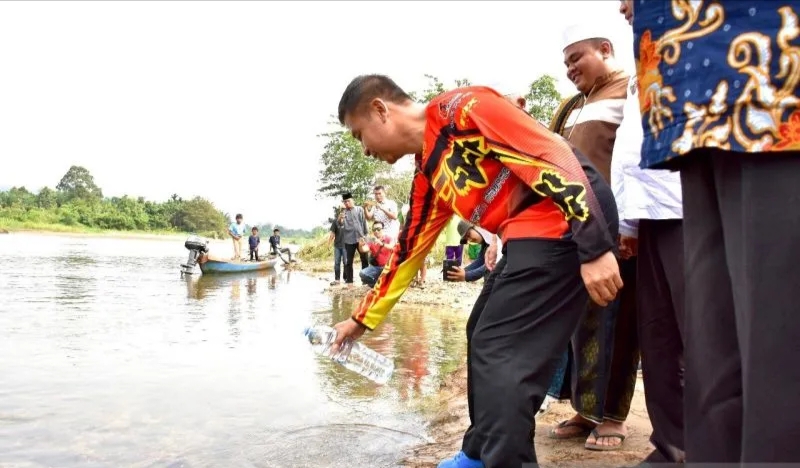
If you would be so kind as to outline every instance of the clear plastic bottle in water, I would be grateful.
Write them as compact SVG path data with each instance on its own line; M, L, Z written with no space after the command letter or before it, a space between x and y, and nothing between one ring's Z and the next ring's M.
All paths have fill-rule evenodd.
M332 328L324 326L307 327L304 332L312 346L312 350L317 354L328 357L346 368L359 374L379 384L385 384L392 375L394 368L394 363L388 358L358 342L348 339L343 342L338 352L332 355L329 350L336 336L336 331Z

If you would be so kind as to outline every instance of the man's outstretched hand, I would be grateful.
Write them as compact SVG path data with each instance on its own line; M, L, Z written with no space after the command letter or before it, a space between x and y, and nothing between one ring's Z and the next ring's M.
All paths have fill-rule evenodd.
M336 324L333 327L336 332L336 338L330 348L330 352L332 355L336 353L344 340L348 338L356 340L362 336L367 329L353 319L349 318Z
M610 251L592 261L581 265L581 275L587 289L592 300L601 306L605 306L609 303L614 300L619 290L624 286L620 276L618 263L616 258L613 253Z

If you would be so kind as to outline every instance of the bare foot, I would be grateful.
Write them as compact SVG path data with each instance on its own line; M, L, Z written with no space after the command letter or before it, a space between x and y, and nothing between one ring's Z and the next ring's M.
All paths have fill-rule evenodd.
M577 414L568 420L562 422L549 433L552 438L563 439L578 437L582 437L589 432L592 428L597 427L595 423L584 418L578 414Z
M609 420L605 420L604 422L596 426L595 430L595 434L590 434L586 441L586 445L595 445L595 446L612 448L621 446L625 438L628 435L627 428L624 423ZM596 433L599 437L594 437Z

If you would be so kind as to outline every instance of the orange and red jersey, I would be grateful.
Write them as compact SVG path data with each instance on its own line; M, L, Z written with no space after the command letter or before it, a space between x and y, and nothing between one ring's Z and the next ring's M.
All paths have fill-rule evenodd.
M380 278L355 311L353 318L373 330L398 300L415 276L438 237L454 214L502 237L504 243L511 239L536 238L574 240L581 262L589 261L612 249L614 245L599 204L578 159L570 145L489 87L466 87L447 92L432 100L427 108L427 120L422 154L416 156L416 170L413 178L409 212L395 248Z

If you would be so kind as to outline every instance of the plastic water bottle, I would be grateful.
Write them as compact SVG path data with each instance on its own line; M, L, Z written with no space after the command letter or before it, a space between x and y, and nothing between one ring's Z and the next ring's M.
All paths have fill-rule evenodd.
M348 339L343 342L338 352L332 355L329 348L336 338L336 331L332 328L323 326L308 327L303 331L312 346L312 350L317 354L328 357L346 368L359 374L379 384L385 384L392 375L394 368L394 363L386 357L358 342Z

